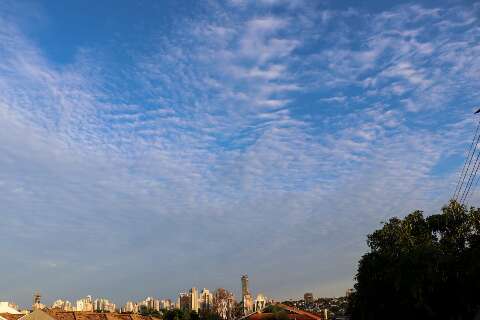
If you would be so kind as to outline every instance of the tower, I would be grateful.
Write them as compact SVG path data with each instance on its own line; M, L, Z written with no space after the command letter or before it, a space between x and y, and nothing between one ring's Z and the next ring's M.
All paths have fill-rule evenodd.
M252 312L253 310L253 300L251 295L250 294L248 286L248 277L246 274L241 277L242 289L242 296L243 314L246 315Z
M248 277L246 274L241 277L242 289L242 297L250 294L248 287Z
M43 307L45 306L41 304L41 296L37 290L34 294L33 299L33 301L32 310L41 309L45 308Z
M190 305L190 310L198 312L199 308L198 293L198 292L197 288L193 287L190 291L190 300L191 298Z
M41 296L38 291L36 292L35 292L33 300L33 303L34 305L42 303L41 302Z

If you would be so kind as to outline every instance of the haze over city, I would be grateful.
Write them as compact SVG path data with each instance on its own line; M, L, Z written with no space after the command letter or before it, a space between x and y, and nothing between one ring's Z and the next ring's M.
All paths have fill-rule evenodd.
M302 297L305 292L328 297L340 296L353 286L358 261L367 249L365 236L381 226L380 221L418 209L435 213L452 195L476 124L472 114L480 104L480 3L471 1L431 1L386 3L382 1L227 0L223 1L4 1L0 1L0 300L31 306L33 292L39 289L48 304L59 298L76 299L88 295L110 298L119 304L149 296L175 298L179 292L193 288L226 288L240 297L240 275L249 274L251 290L279 300ZM477 205L479 198L476 190L468 201Z

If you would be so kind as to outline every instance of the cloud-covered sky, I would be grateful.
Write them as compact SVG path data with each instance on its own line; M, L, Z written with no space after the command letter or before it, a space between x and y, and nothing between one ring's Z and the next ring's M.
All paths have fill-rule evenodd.
M452 1L385 3L262 0L188 1L6 1L0 2L0 299L30 305L33 290L40 290L48 303L61 296L72 300L88 294L109 297L119 304L148 295L171 298L188 287L225 287L239 293L241 274L249 274L252 290L276 298L298 297L308 290L322 296L342 295L352 284L357 262L366 249L365 238L387 218L420 209L433 214L451 197L474 128L473 112L480 102L480 3ZM478 205L479 198L474 194L471 204Z

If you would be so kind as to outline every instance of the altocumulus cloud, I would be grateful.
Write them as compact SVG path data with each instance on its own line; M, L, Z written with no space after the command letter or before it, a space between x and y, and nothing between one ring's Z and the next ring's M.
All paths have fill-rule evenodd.
M248 272L256 289L276 298L297 296L306 291L337 296L352 284L357 258L363 253L365 235L390 215L402 215L413 209L436 210L450 197L472 127L471 109L479 103L480 49L479 4L424 6L412 3L375 11L364 8L339 8L332 5L268 0L195 3L189 12L181 9L170 22L131 37L114 37L104 44L81 42L69 63L56 61L21 19L29 4L3 3L0 12L0 175L2 278L5 289L0 298L28 303L32 289L41 289L50 300L62 295L71 298L90 293L114 298L119 302L144 295L171 296L190 286L239 288L238 275ZM53 18L45 8L35 20L44 23Z

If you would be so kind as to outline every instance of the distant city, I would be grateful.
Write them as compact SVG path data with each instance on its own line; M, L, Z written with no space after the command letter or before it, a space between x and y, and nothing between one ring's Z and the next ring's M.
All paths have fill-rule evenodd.
M242 318L248 319L250 315L263 313L270 306L281 306L290 313L298 309L300 315L307 316L306 320L316 320L308 317L309 313L319 319L334 319L345 314L347 302L347 297L351 292L351 288L347 291L345 297L327 298L315 298L312 293L305 293L303 299L285 301L281 303L267 297L261 293L252 296L249 287L249 278L244 274L241 278L241 298L238 303L233 293L223 288L212 291L204 287L200 292L195 286L184 292L180 292L175 300L167 299L160 299L153 297L147 297L141 301L128 301L122 306L118 306L108 298L88 295L73 302L62 298L55 300L49 307L42 302L40 292L34 292L31 309L23 309L13 302L0 302L0 320L30 320L23 317L39 310L48 312L57 315L70 312L74 314L83 313L129 314L162 318L166 312L173 310L198 314L213 313L218 319L227 320ZM55 316L50 318L44 320L55 320ZM299 316L294 319L300 320Z

